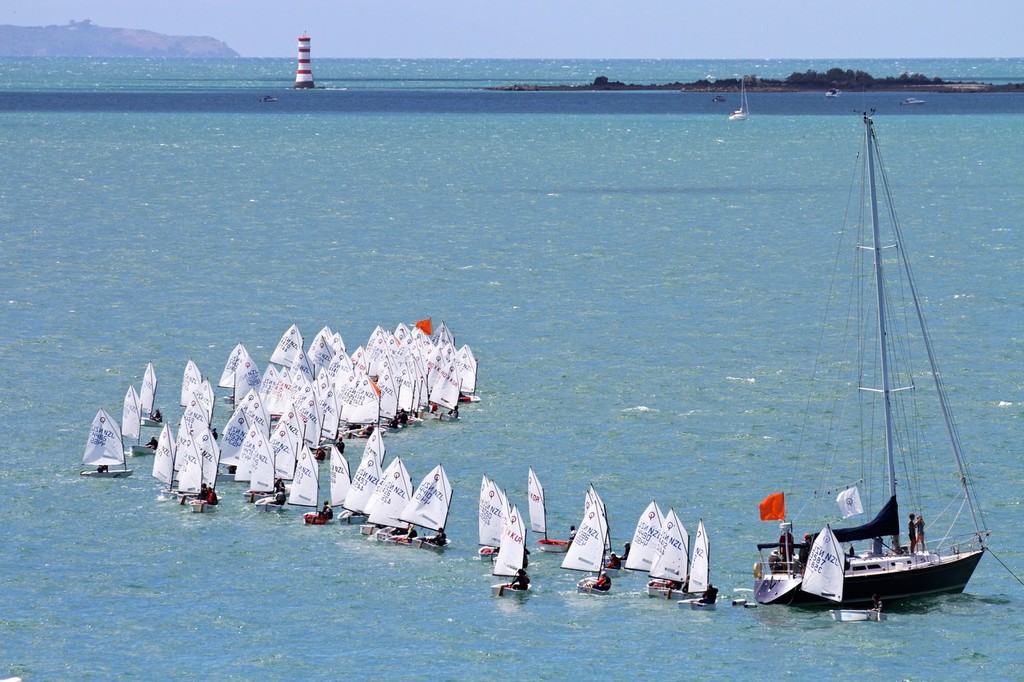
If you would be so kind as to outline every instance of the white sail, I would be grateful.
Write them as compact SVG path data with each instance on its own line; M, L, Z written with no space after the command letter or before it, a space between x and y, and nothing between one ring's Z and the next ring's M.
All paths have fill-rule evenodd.
M441 357L436 357L438 363L433 382L429 391L429 400L441 406L451 409L457 406L460 392L460 380L457 366L453 358L442 363Z
M546 511L545 506L544 491L542 486L531 467L528 476L528 505L531 525L531 529L536 533L541 533L546 535Z
M120 426L102 407L97 413L93 420L82 460L83 465L92 466L124 464L125 460Z
M129 385L123 403L122 422L122 436L135 439L138 443L141 433L141 416L139 399L134 386Z
M353 476L349 491L345 498L344 507L353 512L362 513L366 511L370 500L376 487L379 483L382 473L382 464L386 453L386 449L379 429L375 429L373 433L369 436L358 468Z
M515 576L519 569L523 568L525 557L526 530L517 506L513 506L508 515L503 519L500 548L492 572L495 576Z
M560 566L565 569L598 572L602 567L607 541L606 533L607 523L605 516L604 506L592 485L586 496L585 503L585 512L576 534Z
M216 439L213 438L212 433L208 427L194 438L194 441L201 458L202 472L202 482L211 485L215 485L220 456L219 446Z
M178 492L194 494L200 492L203 479L203 473L202 456L196 445L195 439L189 434L182 434L179 430L176 446L176 460L179 467L178 474Z
M319 503L319 464L307 448L301 448L288 500L289 504L298 506L317 507Z
M368 522L384 526L397 527L404 525L399 516L411 498L412 491L408 473L400 458L396 457L383 473L367 505Z
M661 544L664 521L664 516L657 504L653 500L640 516L637 523L630 546L629 553L624 564L625 569L650 572Z
M678 518L674 510L670 508L664 519L662 540L649 573L651 578L669 580L685 583L689 569L689 540L687 531Z
M251 390L259 390L262 384L262 375L256 362L246 352L246 356L242 358L234 374L232 387L235 401L240 396L244 396Z
M301 442L290 427L282 421L274 429L268 442L269 448L274 458L276 476L281 478L290 480L293 478L299 455L299 450L303 447Z
M257 448L267 447L267 439L257 428L251 428L244 438L236 460L234 478L235 482L249 482L251 478L251 472L253 463L255 459L255 452Z
M209 426L212 422L215 400L212 386L208 380L204 378L194 392L195 399L205 414L206 422Z
M328 326L324 326L312 340L307 356L310 363L312 365L314 376L320 377L320 372L330 364L336 352L333 342L333 333Z
M826 525L815 539L810 550L801 585L803 591L837 602L842 602L844 582L844 558L841 547L830 527Z
M257 441L257 445L252 452L253 458L251 464L249 491L272 492L276 477L274 453L266 439L259 437Z
M710 584L710 543L702 519L699 522L697 531L694 541L693 555L690 570L689 591L703 593Z
M196 398L192 398L185 407L180 423L188 433L197 433L210 426L206 411Z
M194 396L194 391L198 388L202 381L202 375L194 361L190 359L187 363L184 371L181 385L180 404L183 407L187 406Z
M265 403L265 399L255 390L250 390L240 403L246 412L247 421L250 427L256 429L262 436L269 436L271 419Z
M151 362L147 364L139 394L139 404L142 417L148 417L153 413L154 409L157 386L157 380L155 370Z
M285 367L292 367L297 357L303 350L303 346L304 342L301 334L297 326L293 324L289 328L282 336L271 356L270 361Z
M435 531L441 531L446 525L452 497L452 488L450 482L442 465L438 464L435 468L424 477L413 494L411 499L399 515L400 520Z
M244 404L239 402L230 418L223 428L223 443L221 447L221 463L227 466L237 466L242 444L251 427L248 421Z
M471 394L475 392L476 388L478 362L471 349L468 345L463 345L459 350L456 356L456 362L461 380L461 391L467 394Z
M152 474L154 478L168 486L172 486L174 475L174 467L175 451L174 453L175 439L172 437L169 425L165 423L162 428L158 440L158 445L155 453Z
M321 424L319 437L321 442L335 440L339 431L340 411L335 391L333 385L324 371L318 382L318 393L317 397L318 409L321 415Z
M330 501L332 506L342 506L350 488L350 473L348 463L343 455L333 443L330 447L330 466L329 473L330 479L329 483L330 487Z
M395 369L396 365L387 354L379 360L379 367L376 384L379 391L379 411L381 420L389 420L396 416L398 409L398 394L399 378Z
M506 503L504 496L496 484L484 474L481 483L479 505L478 532L479 544L483 546L496 547L500 546L502 534L502 527L505 515Z
M379 398L380 392L376 384L365 374L357 370L348 391L343 395L344 403L342 407L341 418L351 424L370 424L377 423L379 415Z
M234 348L229 355L217 385L222 388L234 389L235 385L234 380L236 371L241 361L244 357L248 356L248 352L242 343L238 343Z

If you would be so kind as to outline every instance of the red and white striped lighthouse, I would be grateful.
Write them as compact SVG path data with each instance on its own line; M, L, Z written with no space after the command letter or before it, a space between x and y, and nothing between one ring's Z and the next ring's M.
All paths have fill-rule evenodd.
M310 36L303 35L298 38L298 61L296 78L294 88L314 88L314 82L311 68L310 55Z

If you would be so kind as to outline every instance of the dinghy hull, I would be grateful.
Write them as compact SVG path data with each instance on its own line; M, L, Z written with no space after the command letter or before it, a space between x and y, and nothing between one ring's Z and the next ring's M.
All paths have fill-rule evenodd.
M540 539L536 541L542 552L559 553L567 553L570 543L569 541L545 539Z
M871 621L879 622L886 619L886 614L879 611L871 610L854 610L844 609L842 610L830 610L829 612L833 619L837 621L844 622Z
M529 592L529 587L522 589L513 588L510 584L498 584L491 586L492 596L499 597L525 597Z
M95 470L79 472L81 476L103 478L120 478L127 477L132 475L132 470L128 469L126 470L111 470L100 472Z

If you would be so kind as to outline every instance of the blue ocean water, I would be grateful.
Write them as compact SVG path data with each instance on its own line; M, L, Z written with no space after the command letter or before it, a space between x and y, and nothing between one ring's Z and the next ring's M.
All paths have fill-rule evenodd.
M1022 397L1022 175L1018 154L1024 98L1001 95L927 95L922 107L899 107L903 94L750 96L751 119L730 124L723 105L676 93L494 93L481 88L516 82L587 82L599 74L629 82L658 82L750 73L774 78L832 62L589 62L317 60L313 74L326 90L291 91L294 66L288 59L215 61L0 59L0 293L0 345L7 378L0 396L0 514L3 518L0 672L30 679L200 677L231 679L422 678L427 671L446 680L493 674L524 678L616 677L719 679L756 675L865 674L891 679L1020 678L1021 585L987 556L963 595L934 598L876 628L836 624L820 613L767 608L691 613L643 597L644 576L622 575L608 599L583 599L554 556L531 556L535 593L520 603L489 597L489 566L476 560L476 495L485 472L524 507L527 466L533 466L547 489L550 526L560 535L580 518L585 487L594 483L608 506L614 547L621 547L650 499L675 509L691 532L702 517L712 539L712 578L726 597L750 588L755 545L776 531L757 520L757 502L779 488L795 499L793 461L823 299L862 134L858 111L872 107L939 352L998 558L1024 570L1019 439ZM355 349L375 328L428 317L446 322L480 359L481 402L462 409L462 420L392 434L387 450L402 457L415 480L442 461L456 489L448 531L455 544L442 556L369 543L351 528L302 526L297 509L278 516L256 514L227 483L218 515L191 515L157 499L145 459L128 480L88 481L77 475L88 426L98 406L119 415L123 393L153 361L160 379L158 402L173 419L181 372L190 357L214 380L239 340L264 364L283 330L295 322L309 339L326 323ZM880 76L911 70L947 78L1024 81L1024 60L841 63Z

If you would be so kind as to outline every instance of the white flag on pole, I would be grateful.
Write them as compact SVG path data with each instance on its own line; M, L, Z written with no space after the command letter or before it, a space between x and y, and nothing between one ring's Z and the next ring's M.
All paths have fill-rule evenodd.
M858 488L855 486L839 493L836 499L841 511L842 516L844 519L854 515L863 513L863 509L859 495Z

